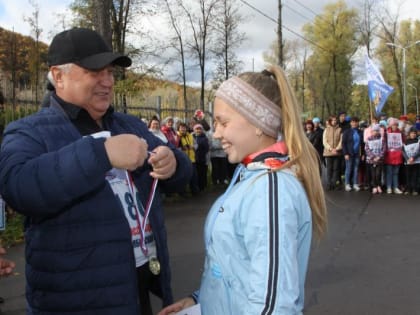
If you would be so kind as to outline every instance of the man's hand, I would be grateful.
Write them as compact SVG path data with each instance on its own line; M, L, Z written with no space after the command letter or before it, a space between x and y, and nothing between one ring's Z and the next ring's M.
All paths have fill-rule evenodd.
M112 166L116 168L125 169L132 171L139 167L143 165L146 159L148 154L147 150L148 146L147 142L143 139L131 134L123 134L121 135L113 136L109 138L105 141L105 148L109 159Z
M157 146L153 151L149 158L148 163L152 165L153 170L150 174L153 178L160 179L166 179L170 177L174 174L176 170L177 162L174 154L171 149L166 146Z

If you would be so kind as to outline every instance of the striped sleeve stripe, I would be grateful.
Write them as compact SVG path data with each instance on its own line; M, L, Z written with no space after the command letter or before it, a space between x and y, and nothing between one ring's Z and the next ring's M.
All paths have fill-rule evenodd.
M267 296L266 294L265 306L261 314L264 315L272 314L275 306L275 301L277 294L277 281L279 270L279 229L278 220L279 216L278 201L278 178L276 172L269 172L269 210L269 262Z

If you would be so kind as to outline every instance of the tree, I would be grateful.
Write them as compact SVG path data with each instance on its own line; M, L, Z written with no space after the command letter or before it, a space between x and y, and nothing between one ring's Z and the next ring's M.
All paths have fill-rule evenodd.
M358 30L360 34L361 39L361 43L366 46L368 56L371 57L371 46L381 22L382 18L379 14L385 9L384 2L383 0L364 0L360 5L360 17L358 23Z
M420 63L416 57L420 51L420 46L415 44L420 38L420 21L413 22L409 20L398 21L398 15L395 15L382 23L381 42L376 52L378 56L381 56L381 60L384 65L390 64L394 67L384 67L384 77L388 79L388 83L392 86L396 86L399 93L392 95L390 99L387 103L388 112L396 113L400 113L404 112L404 78L406 81L406 94L410 87L407 82L417 87L420 79ZM404 50L406 57L406 72L404 77L403 68L403 60ZM415 99L411 102L414 110L415 106ZM399 99L397 102L397 96ZM407 101L407 107L409 105Z
M346 110L351 103L352 81L352 71L353 65L352 58L358 48L359 41L357 33L357 11L353 9L348 9L344 1L341 0L336 3L325 6L324 13L316 17L313 24L305 24L304 29L305 36L313 43L317 43L313 46L313 53L308 59L307 65L310 69L308 70L311 75L308 79L311 81L312 94L317 95L316 98L322 100L322 106L326 106L328 114L335 113L339 110Z
M74 14L73 25L93 29L99 32L116 52L125 53L125 42L131 15L131 8L132 2L138 3L141 1L129 0L74 0L70 6L70 7Z
M239 26L243 19L239 12L239 8L235 0L222 0L221 5L217 7L214 22L215 38L212 50L216 58L216 69L214 73L214 82L217 84L213 87L216 87L223 81L228 79L239 72L241 68L241 63L236 56L235 49L241 45L245 39L245 33L239 31Z
M278 59L277 64L282 67L284 67L284 57L283 52L284 46L282 29L283 25L282 20L282 1L278 0L278 17L277 36L278 55Z
M29 23L30 27L31 27L31 31L35 39L33 47L30 51L29 66L29 70L31 75L32 89L35 93L35 103L38 104L38 96L40 83L40 79L39 81L41 67L40 66L40 49L39 40L41 33L42 35L42 30L39 26L39 5L33 0L29 0L30 5L35 9L30 17L24 17L24 20Z
M173 41L171 46L177 51L180 59L181 67L181 75L183 90L183 97L184 109L186 113L188 107L187 90L186 79L187 81L186 74L186 56L183 31L181 24L179 22L180 16L180 12L175 12L170 3L169 0L164 0L166 5L167 10L170 20L170 24L175 33L175 37Z
M111 15L112 0L93 0L93 20L95 28L104 38L107 44L112 48L112 38L111 19L110 15Z
M212 29L211 23L214 18L216 8L220 0L198 0L199 9L197 14L189 8L180 0L180 4L187 16L191 28L193 40L188 45L192 52L197 58L200 70L201 91L200 96L200 107L204 109L206 74L206 64L208 51L207 46Z

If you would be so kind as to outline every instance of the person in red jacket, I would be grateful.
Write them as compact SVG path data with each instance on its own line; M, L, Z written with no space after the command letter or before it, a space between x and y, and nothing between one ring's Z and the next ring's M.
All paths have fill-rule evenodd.
M405 142L404 136L401 132L398 127L398 120L395 118L389 118L389 126L386 132L387 142L387 148L385 154L385 161L386 179L387 193L390 194L393 192L396 194L402 194L402 192L399 188L399 173L400 167L403 162L403 156L402 151L404 140Z

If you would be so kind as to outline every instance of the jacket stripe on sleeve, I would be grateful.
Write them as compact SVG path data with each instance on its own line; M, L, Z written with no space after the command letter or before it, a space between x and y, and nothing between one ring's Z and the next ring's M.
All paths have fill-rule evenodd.
M277 281L279 270L279 232L278 219L279 215L278 202L278 180L276 172L268 172L269 180L269 219L269 258L268 281L267 293L265 302L265 306L261 314L263 315L272 314L275 306L275 299L277 295Z

